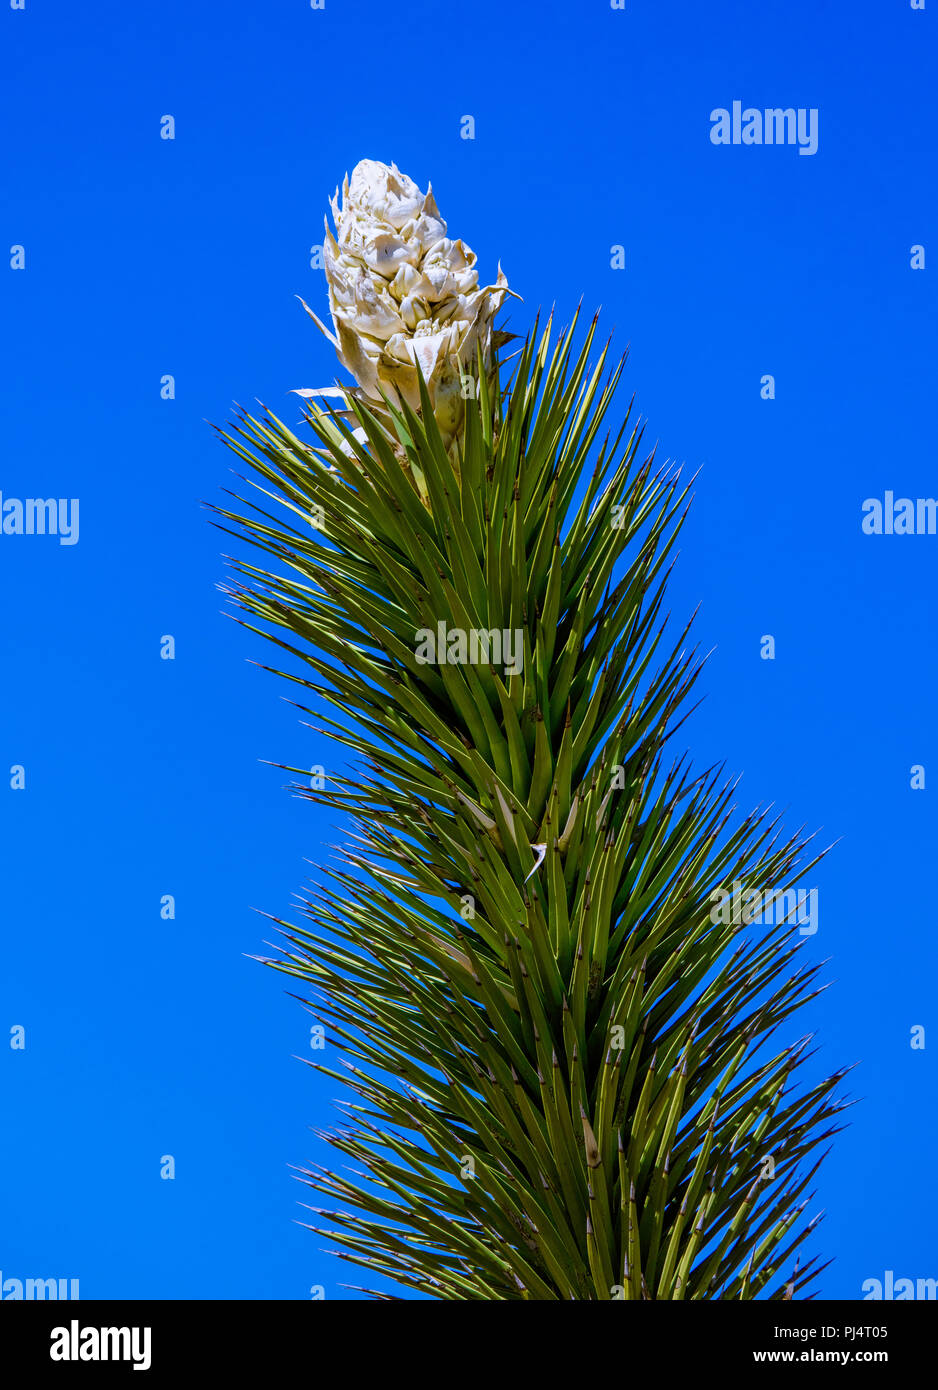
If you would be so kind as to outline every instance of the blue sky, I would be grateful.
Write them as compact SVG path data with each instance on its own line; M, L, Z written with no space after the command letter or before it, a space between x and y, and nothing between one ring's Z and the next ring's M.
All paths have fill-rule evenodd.
M854 1299L868 1277L938 1277L938 1234L931 1171L938 1126L934 1084L936 744L936 536L863 536L860 505L869 496L935 497L936 186L935 13L893 3L627 1L624 13L601 3L344 3L99 0L92 6L27 0L24 10L0 10L0 75L5 98L0 256L2 496L80 498L80 541L0 534L3 623L0 760L3 963L0 979L0 1271L7 1277L79 1277L82 1297L302 1299L358 1279L305 1230L289 1165L325 1157L309 1127L333 1124L336 1087L293 1059L309 1053L309 1019L275 975L246 958L271 934L253 908L289 917L292 895L341 834L333 813L288 796L273 762L328 765L333 748L301 725L275 682L248 662L267 659L262 643L222 616L223 539L198 505L231 485L230 462L205 423L257 398L288 420L299 416L290 388L330 384L335 361L293 296L325 312L324 276L309 265L331 192L360 157L392 160L424 186L431 179L443 215L492 276L499 258L517 292L510 327L523 333L540 305L568 319L580 298L632 352L626 380L662 456L702 469L669 596L677 617L701 604L696 637L712 656L703 706L684 729L695 762L743 772L740 807L771 801L839 846L819 870L820 929L809 945L837 982L810 1011L826 1068L861 1060L851 1088L864 1097L824 1169L813 1208L828 1212L811 1248L834 1257L819 1292ZM710 112L742 106L818 109L818 150L711 144ZM776 637L775 661L759 659L762 635ZM25 247L25 270L8 269L11 247ZM176 919L160 920L162 895L175 896ZM926 767L925 790L910 789L911 766ZM175 637L175 661L160 660L162 635ZM22 765L27 786L13 790L7 769ZM163 375L175 377L175 400L160 400ZM14 1027L25 1028L25 1050L6 1047ZM159 1178L164 1154L175 1157L174 1181ZM910 268L914 245L926 247L926 269ZM464 115L475 117L475 140L459 138ZM175 117L175 140L159 138L165 114ZM775 400L760 398L764 375L775 376ZM909 1046L913 1026L925 1027L925 1050Z

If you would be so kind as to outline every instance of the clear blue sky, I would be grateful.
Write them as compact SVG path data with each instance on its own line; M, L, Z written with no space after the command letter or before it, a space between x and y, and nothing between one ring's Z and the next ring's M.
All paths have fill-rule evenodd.
M334 816L284 793L285 775L261 761L328 765L334 748L302 726L277 684L246 661L267 659L263 643L221 616L224 548L198 504L231 484L230 461L204 424L258 398L289 420L300 413L289 388L330 384L336 364L294 296L325 312L323 276L308 265L331 191L361 156L395 161L422 185L431 179L443 214L492 275L498 258L524 301L510 312L516 332L553 301L565 319L581 297L633 351L626 381L664 456L703 467L670 593L676 616L702 603L697 639L717 648L686 738L697 763L742 771L741 807L771 800L839 846L819 871L820 929L809 945L838 983L811 1010L825 1068L862 1060L850 1084L864 1099L826 1166L813 1207L828 1212L811 1248L836 1257L819 1291L856 1299L868 1277L938 1277L933 1161L936 1139L936 593L938 537L863 536L860 504L870 496L938 496L935 431L938 120L933 100L938 5L768 0L761 4L628 0L624 14L603 3L402 3L217 0L30 0L18 11L0 8L0 73L4 95L0 275L3 498L79 497L80 542L0 534L2 963L0 970L0 1269L6 1277L79 1277L82 1297L303 1298L360 1278L295 1223L304 1195L287 1167L326 1156L309 1127L332 1125L334 1085L306 1069L310 1020L273 973L244 958L271 935L253 907L289 917L292 894L341 833ZM818 149L713 146L709 113L732 104L818 109ZM26 270L8 269L8 246L25 246ZM161 635L175 636L176 660L160 661ZM776 637L776 660L760 660L762 634ZM176 919L160 920L161 895L175 895ZM175 1156L176 1179L160 1180L161 1155ZM910 790L912 765L925 765L926 789ZM163 374L175 376L176 399L159 399ZM14 1026L26 1028L25 1051L5 1043ZM26 789L9 788L13 765L26 767ZM776 400L760 399L763 375L775 376ZM926 269L909 268L915 244L926 246ZM926 1027L926 1049L910 1048L912 1026ZM175 141L159 138L165 114L175 117ZM612 246L625 247L625 270L610 268ZM459 138L465 114L475 117L476 139Z

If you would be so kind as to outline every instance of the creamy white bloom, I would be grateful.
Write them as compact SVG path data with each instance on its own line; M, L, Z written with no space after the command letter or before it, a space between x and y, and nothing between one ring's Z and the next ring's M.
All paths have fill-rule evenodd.
M426 194L394 165L363 159L343 182L341 206L337 194L331 201L335 233L326 225L324 257L337 354L369 402L380 403L382 392L396 405L403 399L414 411L420 408L417 364L425 378L437 423L449 447L462 424L465 398L474 392L479 347L486 374L493 369L495 349L502 339L491 322L509 290L500 266L495 285L479 286L475 254L460 240L450 239L429 187Z

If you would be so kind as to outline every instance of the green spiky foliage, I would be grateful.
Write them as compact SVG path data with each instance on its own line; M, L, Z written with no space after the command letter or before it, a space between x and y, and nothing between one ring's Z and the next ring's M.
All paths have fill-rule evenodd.
M428 407L376 414L353 402L364 445L337 414L310 407L305 441L271 415L239 417L221 436L249 464L263 499L219 512L219 524L263 551L257 565L237 558L231 592L250 626L292 654L286 671L331 734L354 753L351 775L332 778L323 796L353 823L340 868L303 899L303 926L277 921L287 943L266 963L298 979L347 1069L321 1068L352 1088L344 1126L327 1138L356 1168L299 1170L331 1202L312 1227L339 1241L339 1254L402 1286L439 1299L736 1299L798 1297L818 1272L818 1256L799 1268L793 1254L812 1228L805 1194L839 1110L835 1076L804 1082L807 1039L794 1037L790 1019L816 992L816 967L795 959L805 943L790 924L748 930L711 919L712 891L737 881L766 893L785 888L810 867L806 838L785 838L763 811L738 823L719 769L697 777L671 748L703 663L666 639L662 605L669 556L689 498L679 476L639 458L641 432L626 419L614 438L601 433L623 365L607 373L607 347L590 367L595 321L577 350L573 331L533 333L517 356L511 381L480 386L455 458L447 456ZM523 633L522 668L418 660L419 632L448 629Z

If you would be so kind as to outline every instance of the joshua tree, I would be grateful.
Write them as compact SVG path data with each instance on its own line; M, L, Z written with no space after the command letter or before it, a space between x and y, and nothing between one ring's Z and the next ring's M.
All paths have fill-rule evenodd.
M794 959L806 943L789 920L754 928L750 906L718 912L732 885L771 899L817 862L800 836L785 839L763 811L738 822L719 768L696 776L674 746L703 662L667 637L662 605L670 553L689 500L679 475L643 458L630 407L614 436L601 434L623 367L594 349L595 322L584 332L533 328L506 369L493 319L508 290L504 276L480 288L469 248L448 238L433 199L395 168L364 160L346 183L325 248L335 347L354 384L303 394L308 441L272 415L240 415L222 437L250 466L263 498L219 513L220 524L261 551L257 566L237 558L232 594L251 626L292 655L284 674L353 758L350 774L331 778L323 797L350 820L342 864L303 899L304 926L279 923L285 944L267 964L298 979L348 1071L322 1068L351 1087L346 1126L327 1137L364 1172L299 1171L331 1203L316 1219L349 1259L402 1287L443 1299L742 1299L797 1296L818 1273L817 1256L799 1269L792 1254L813 1228L804 1197L837 1114L836 1076L803 1081L808 1038L795 1036L790 1016L816 995L817 966Z

